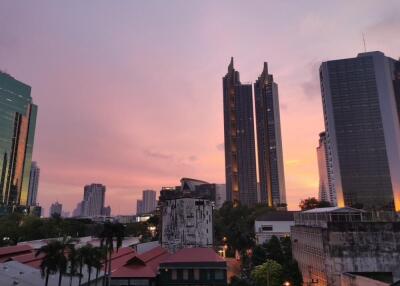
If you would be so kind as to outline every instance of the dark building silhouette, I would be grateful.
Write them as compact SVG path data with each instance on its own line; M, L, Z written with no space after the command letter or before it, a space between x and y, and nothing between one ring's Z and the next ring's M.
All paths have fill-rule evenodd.
M37 106L32 103L31 92L31 87L15 79L6 73L0 72L0 203L10 206L28 206L29 184L36 120L37 110Z
M245 205L253 205L257 203L257 182L256 167L254 126L253 111L252 88L252 84L241 84L239 76L239 72L234 69L232 58L228 68L228 72L223 79L223 95L224 117L225 161L226 184L227 200L241 203Z
M260 203L266 203L271 206L275 206L286 203L286 197L282 148L280 117L278 91L278 85L274 82L273 75L268 73L268 66L265 61L262 73L254 84L255 101L258 159L258 163L260 186Z
M356 58L335 60L322 63L320 70L320 75L325 125L329 159L332 160L332 184L336 193L338 206L361 206L368 209L391 209L395 206L396 210L400 212L400 129L398 112L400 104L400 73L399 62L379 52L360 53Z

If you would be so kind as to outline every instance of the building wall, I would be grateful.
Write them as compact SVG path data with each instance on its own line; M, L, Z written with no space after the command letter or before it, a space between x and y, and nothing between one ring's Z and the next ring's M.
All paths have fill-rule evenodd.
M291 228L294 224L294 221L257 221L256 219L255 223L255 227L256 243L258 244L262 244L265 242L269 241L269 240L272 236L283 237L290 236ZM263 230L263 227L270 227L273 229L269 230Z
M319 175L319 200L324 201L330 202L334 206L338 205L337 204L336 194L333 188L332 179L332 164L327 144L326 137L326 133L322 132L319 136L320 136L319 141L319 145L316 150L317 150L317 155Z
M297 260L305 282L318 279L320 285L325 285L340 286L341 273L348 272L392 272L395 281L400 279L400 222L367 222L351 223L347 223L328 223L328 228L300 226L298 225L292 227L291 238L294 258Z
M227 200L226 195L226 185L224 184L217 184L216 187L216 198L215 205L216 209L219 209L224 203Z
M168 200L164 203L162 210L162 229L161 240L162 246L174 252L179 249L185 247L211 247L213 243L212 212L212 205L211 201L207 200L187 198L180 198L182 199Z
M390 286L390 284L383 282L375 280L365 277L348 273L343 273L341 276L341 286Z

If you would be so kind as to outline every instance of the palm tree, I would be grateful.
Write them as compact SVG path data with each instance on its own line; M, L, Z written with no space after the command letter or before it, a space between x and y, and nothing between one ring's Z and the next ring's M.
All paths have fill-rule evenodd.
M103 227L102 231L99 236L101 240L101 246L105 246L107 254L106 255L106 262L105 273L103 282L107 284L105 285L110 285L111 273L111 260L112 254L114 250L114 240L116 245L115 246L117 251L122 246L122 242L124 237L124 226L119 223L114 223L106 222Z
M101 247L96 247L95 260L94 266L96 270L96 278L95 280L97 285L97 283L99 273L103 265L103 262L105 262L107 257L107 251L105 247L99 246Z
M79 275L78 268L80 260L79 259L78 250L74 247L72 247L69 252L68 256L68 260L69 264L68 271L67 275L70 277L70 286L72 285L72 282L73 276L77 276Z
M59 257L58 261L57 266L59 273L59 275L58 286L61 286L62 278L62 277L66 272L67 270L68 260L66 256L66 253L70 253L74 247L74 242L76 242L76 240L69 237L64 236L62 240L60 241L58 246L59 248Z
M77 259L79 266L79 286L81 285L82 278L83 274L82 276L83 265L87 262L89 255L90 257L90 253L92 246L93 245L87 244L84 246L83 246L77 250Z
M41 273L42 277L45 277L45 286L47 286L50 274L54 274L57 272L58 268L57 266L60 259L59 252L60 254L60 245L59 241L51 241L39 249L38 249L35 254L36 257L42 254L44 254L44 256L42 260L40 265Z

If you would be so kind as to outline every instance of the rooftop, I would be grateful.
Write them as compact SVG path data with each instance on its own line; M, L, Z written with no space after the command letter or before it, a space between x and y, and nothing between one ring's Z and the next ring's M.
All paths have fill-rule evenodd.
M194 263L215 262L225 262L225 260L218 255L213 249L209 248L184 248L169 256L166 260L162 261L162 263Z

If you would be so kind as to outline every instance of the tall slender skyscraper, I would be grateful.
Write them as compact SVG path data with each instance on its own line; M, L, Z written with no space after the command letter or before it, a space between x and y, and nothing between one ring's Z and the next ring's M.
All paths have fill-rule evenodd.
M40 169L37 165L37 163L33 161L31 165L30 178L29 184L28 201L28 205L35 206L37 203L37 197L39 181L40 173Z
M257 81L254 83L255 101L256 120L258 159L260 186L260 199L261 203L266 203L271 206L276 206L280 204L286 203L286 197L282 148L280 117L278 89L278 85L273 81L273 75L268 73L268 64L264 62L263 70Z
M228 68L228 72L223 79L223 95L224 117L225 163L227 201L239 202L245 205L253 205L257 203L257 181L255 151L254 121L253 116L253 111L252 88L251 84L241 84L239 76L239 72L234 69L232 58Z
M335 60L322 63L320 70L321 90L322 94L327 146L332 159L332 183L337 195L337 202L339 206L347 205L360 206L369 209L395 209L400 212L400 126L399 122L400 90L400 62L386 56L380 52L360 53L356 58Z
M32 103L31 92L31 87L15 79L6 73L0 72L0 202L9 205L28 205L29 181L36 121L37 106Z
M333 189L331 180L332 174L332 161L329 154L327 145L326 136L326 132L321 132L319 135L319 144L316 149L317 153L318 166L319 174L319 201L326 201L330 203L336 207L337 202L336 198L336 194Z

